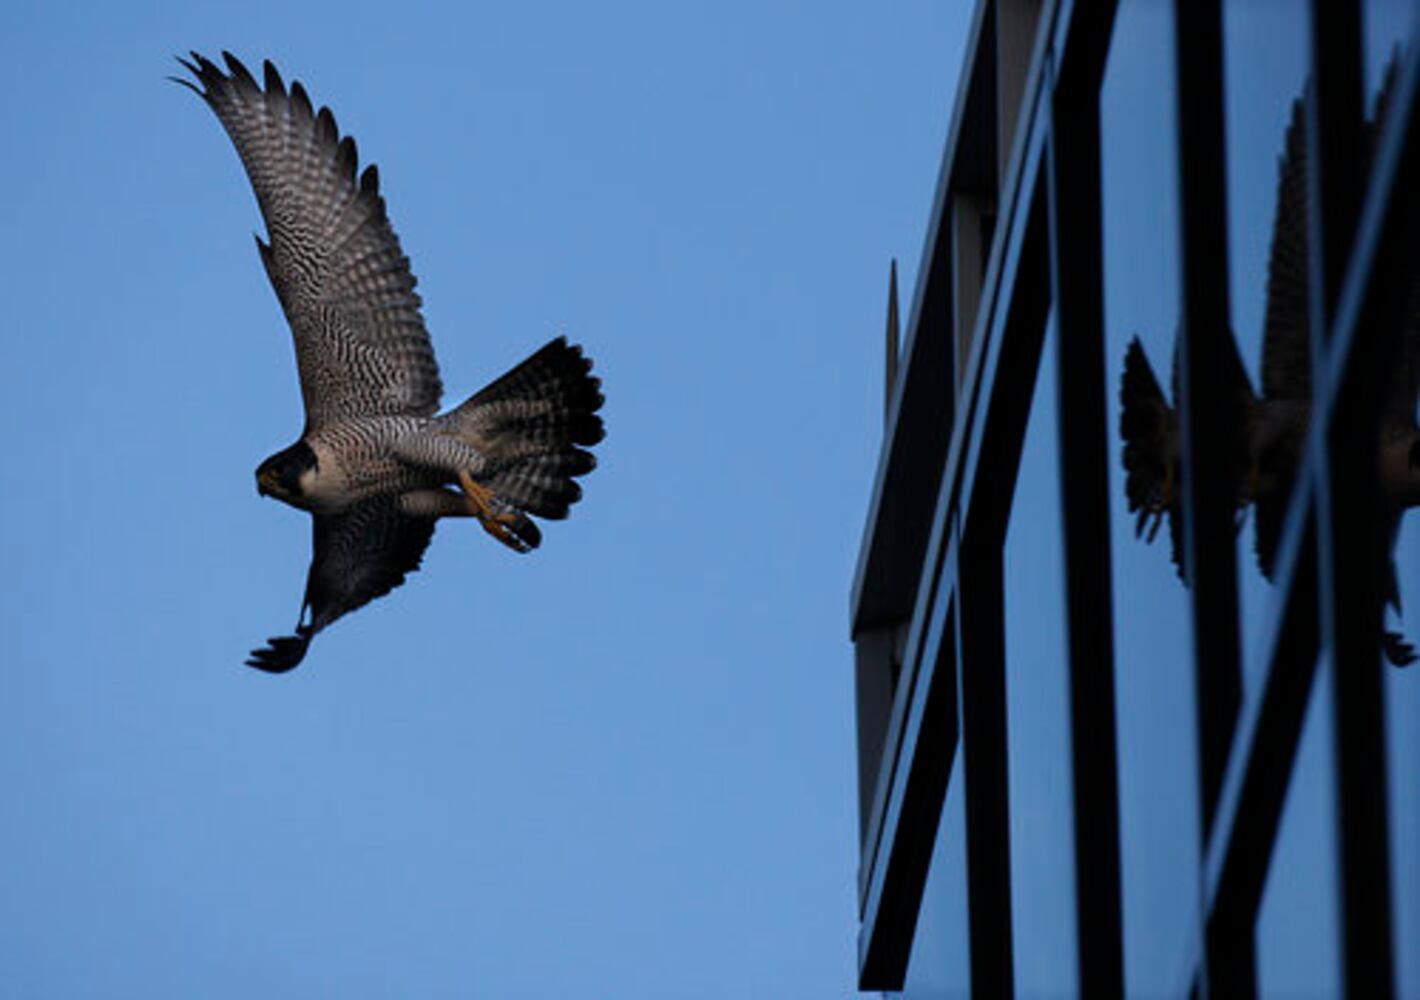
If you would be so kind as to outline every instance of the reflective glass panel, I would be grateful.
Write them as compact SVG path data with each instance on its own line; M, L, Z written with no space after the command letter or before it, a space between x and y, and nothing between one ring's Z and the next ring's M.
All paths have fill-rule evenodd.
M1256 928L1257 979L1259 996L1340 996L1340 940L1334 766L1332 735L1333 719L1330 668L1325 659L1316 674L1259 911Z
M1116 664L1122 889L1126 991L1138 995L1171 995L1180 989L1196 935L1200 836L1190 598L1172 561L1171 517L1141 523L1128 498L1149 502L1165 489L1174 340L1180 317L1180 281L1175 68L1172 5L1144 0L1124 0L1119 7L1101 90L1104 298L1107 380L1111 393L1110 489Z
M1375 114L1375 96L1382 91L1384 80L1400 57L1404 55L1414 43L1416 30L1420 25L1420 14L1414 0L1367 0L1362 4L1367 104L1367 114Z
M1068 993L1078 988L1068 672L1067 667L1056 394L1057 338L1052 314L1044 341L1004 546L1004 573L1007 733L1008 743L1011 880L1015 988L1023 996Z
M954 759L915 930L903 992L889 995L914 1000L939 1000L968 996L970 991L969 956L965 855L965 820L961 756L959 752Z
M1256 692L1268 620L1278 607L1270 581L1275 571L1280 536L1309 425L1310 385L1303 96L1309 72L1310 44L1308 5L1235 1L1224 6L1224 58L1229 285L1233 332L1241 368L1239 388L1250 401L1243 427L1247 456L1238 473L1239 525L1237 548L1244 697Z
M1413 511L1420 502L1420 367L1420 313L1415 304L1420 302L1420 253L1412 242L1406 262L1410 287L1409 309L1403 315L1397 351L1385 386L1380 434L1381 487L1394 525L1389 541L1394 581L1387 588L1392 598L1387 611L1386 659L1391 666L1403 665L1420 645L1420 622L1415 591L1420 580L1420 565L1413 556L1417 528ZM1420 23L1417 5L1375 2L1366 5L1367 82L1366 105L1375 150L1387 122L1402 58L1415 43L1404 44ZM1404 701L1403 687L1395 692Z
M1420 664L1401 670L1388 665L1384 669L1387 718L1390 841L1392 852L1394 923L1396 947L1397 996L1420 997ZM1404 517L1394 551L1401 603L1409 615L1400 623L1411 642L1415 641L1420 608L1420 514L1412 512ZM1397 620L1392 618L1391 627L1397 627Z
M1420 996L1420 936L1420 671L1413 665L1403 670L1385 663L1390 831L1397 996ZM1380 123L1398 61L1412 51L1420 21L1419 8L1410 0L1369 0L1362 6L1364 15L1367 114ZM1399 521L1392 552L1399 607L1388 608L1386 628L1401 642L1420 646L1420 514L1402 506L1395 513ZM1411 427L1415 427L1416 388L1412 380L1408 390L1403 382L1392 387L1393 405L1388 408L1391 433L1404 434L1407 399ZM1400 349L1411 358L1420 353L1420 324L1411 324Z

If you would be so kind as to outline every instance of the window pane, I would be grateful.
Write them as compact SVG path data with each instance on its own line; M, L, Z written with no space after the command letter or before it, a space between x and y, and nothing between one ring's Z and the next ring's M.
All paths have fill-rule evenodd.
M1393 902L1397 968L1397 996L1420 997L1420 946L1413 944L1420 941L1420 670L1414 664L1406 670L1385 666L1390 803L1389 814L1391 835ZM1420 515L1412 513L1404 518L1395 551L1402 607L1410 612L1404 624L1409 641L1415 642L1420 605ZM1392 619L1390 628L1403 624Z
M1259 996L1340 996L1340 963L1339 888L1337 864L1335 789L1330 666L1325 659L1317 671L1259 911L1256 932Z
M1362 7L1363 18L1366 92L1368 96L1367 113L1374 113L1374 96L1381 90L1383 80L1394 61L1412 45L1415 31L1420 22L1414 0L1366 0Z
M1420 948L1409 943L1420 942L1420 674L1414 665L1404 670L1383 663L1387 720L1390 842L1392 853L1393 914L1396 949L1397 996L1420 996ZM1378 123L1396 64L1418 24L1414 3L1372 0L1364 5L1366 20L1367 111ZM1385 627L1393 644L1420 645L1420 518L1412 510L1400 512L1399 529L1391 549L1399 604L1387 609ZM1385 434L1402 440L1407 427L1414 428L1417 411L1416 385L1393 384ZM1420 349L1414 340L1420 333L1412 322L1400 350L1411 357ZM1420 272L1411 277L1412 287L1420 286Z
M1242 528L1237 543L1244 698L1256 693L1268 620L1279 610L1270 584L1279 538L1307 429L1310 398L1305 177L1301 107L1309 70L1310 31L1308 5L1234 1L1224 7L1225 99L1229 277L1232 326L1248 390L1256 401L1255 418L1246 423L1251 457L1246 469L1239 469Z
M1420 996L1420 948L1409 943L1420 942L1420 675L1414 666L1402 671L1386 664L1384 681L1387 719L1390 842L1392 853L1392 886L1397 996ZM1363 6L1365 37L1367 113L1375 120L1397 59L1409 53L1420 18L1413 0L1368 0ZM1392 551L1402 613L1393 608L1387 611L1386 629L1410 645L1420 644L1420 535L1420 515L1404 513ZM1416 400L1411 399L1410 414L1415 414ZM1407 335L1414 338L1418 333L1413 327ZM1404 403L1397 400L1397 410L1404 410ZM1404 349L1417 350L1413 344L1404 345Z
M1168 519L1146 528L1144 539L1136 538L1136 517L1128 508L1120 396L1112 409L1110 495L1114 600L1125 978L1129 994L1166 995L1178 991L1195 936L1199 841L1197 759L1189 597L1172 562ZM1141 376L1146 364L1159 388L1152 402L1143 391L1130 395L1131 402L1161 403L1171 381L1174 340L1180 317L1180 279L1175 77L1172 6L1145 0L1125 0L1120 4L1101 92L1104 289L1107 385L1122 390L1127 353L1132 374ZM1142 448L1153 435L1147 418L1130 425ZM1147 379L1131 379L1134 388L1149 388ZM1152 526L1159 530L1151 545L1146 540Z
M969 995L970 988L965 855L965 822L961 754L956 753L954 759L919 912L902 993L892 995L914 1000L941 1000Z
M1006 686L1013 938L1016 990L1023 996L1067 993L1077 988L1078 980L1074 895L1074 862L1068 678L1066 661L1063 556L1056 413L1056 336L1053 318L1045 336L1004 548Z

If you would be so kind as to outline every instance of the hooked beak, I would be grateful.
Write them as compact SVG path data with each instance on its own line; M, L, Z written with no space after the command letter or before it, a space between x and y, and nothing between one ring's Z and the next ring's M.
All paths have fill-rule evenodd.
M274 474L269 470L263 470L257 474L257 488L260 496L271 496L274 492Z

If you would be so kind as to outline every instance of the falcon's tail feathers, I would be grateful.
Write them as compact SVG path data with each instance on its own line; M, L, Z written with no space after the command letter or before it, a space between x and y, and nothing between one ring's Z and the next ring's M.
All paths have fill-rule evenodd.
M517 510L550 519L566 518L571 505L581 498L581 489L573 478L590 472L596 465L594 456L582 446L592 446L604 438L603 420L596 413L603 403L599 380L591 374L592 362L560 336L440 419L447 431L467 441L490 459L490 466L476 478L494 490L497 500Z

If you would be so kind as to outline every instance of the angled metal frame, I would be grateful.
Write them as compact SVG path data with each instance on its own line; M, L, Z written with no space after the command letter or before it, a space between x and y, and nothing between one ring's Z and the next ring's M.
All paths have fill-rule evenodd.
M882 809L869 828L870 861L865 861L862 924L859 937L860 989L899 989L907 957L906 944L895 946L882 939L902 930L891 915L906 913L915 921L921 886L911 887L897 873L925 871L932 847L931 837L922 837L903 824L903 816L928 816L933 835L954 751L939 754L929 766L940 776L941 793L932 779L924 784L914 779L912 764L921 758L921 728L916 720L925 717L937 685L958 683L955 674L940 671L940 642L931 623L947 618L946 608L960 598L965 615L965 598L959 595L962 553L957 528L960 498L975 478L960 471L979 456L979 448L966 455L969 437L964 428L987 418L982 406L973 396L974 405L964 412L949 449L912 624L895 713L901 712L900 737L891 761L884 759L884 772L879 781ZM1013 176L1028 176L1034 183L1023 211L1001 224L1005 238L997 243L987 270L988 287L1016 288L1023 265L1033 273L1041 291L1049 290L1043 260L1044 212L1038 184L1045 131L1040 128ZM1011 312L1003 298L1001 308L980 311L967 385L989 384L981 370L1000 371L999 349L1007 323L1023 324L1023 315ZM1001 813L976 836L976 857L988 850L989 837L1005 842L1005 813ZM993 736L988 725L974 753L964 772L976 767L992 768L995 752L985 745ZM979 906L990 908L990 889L979 877L975 883ZM1004 781L977 780L978 794L996 784L1004 801ZM896 869L891 859L905 848L914 860ZM974 678L963 686L975 698L981 687ZM1004 740L1004 728L993 734ZM988 935L975 935L984 944Z
M961 724L965 789L969 940L973 989L992 997L1010 997L1013 991L1009 799L1005 676L1005 612L1003 600L1003 550L1050 301L1044 180L1039 159L1030 172L1038 179L1029 196L1012 294L995 355L989 393L981 394L980 434L962 475L965 511L958 578L962 655L959 663Z
M1179 374L1182 465L1184 559L1192 600L1203 844L1209 835L1241 701L1237 581L1233 520L1235 491L1233 465L1242 413L1226 404L1235 398L1227 381L1231 346L1224 146L1222 13L1220 0L1175 0L1182 281L1182 312Z
M1054 79L1048 155L1052 294L1057 317L1058 444L1062 471L1061 493L1064 552L1076 878L1076 925L1078 929L1079 991L1083 997L1120 997L1124 994L1117 751L1115 739L1093 738L1100 733L1116 734L1113 623L1104 339L1102 214L1099 93L1113 25L1115 4L1096 5L1089 16L1068 20L1070 34L1058 47L1065 55Z

